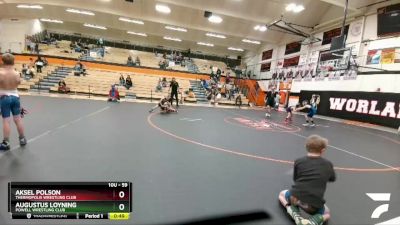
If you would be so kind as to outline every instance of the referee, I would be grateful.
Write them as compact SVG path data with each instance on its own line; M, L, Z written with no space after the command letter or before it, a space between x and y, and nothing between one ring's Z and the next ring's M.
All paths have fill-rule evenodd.
M171 92L170 99L171 107L173 104L172 105L173 99L175 95L176 103L176 107L179 107L178 102L179 100L178 95L178 91L179 85L177 81L176 81L174 77L173 77L171 82L170 83L170 88Z

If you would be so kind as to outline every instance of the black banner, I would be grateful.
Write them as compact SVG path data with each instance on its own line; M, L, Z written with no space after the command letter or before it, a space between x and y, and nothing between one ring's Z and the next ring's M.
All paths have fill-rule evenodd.
M321 100L318 106L317 114L351 120L381 125L394 128L398 128L400 125L400 93L389 93L367 92L348 92L326 91L300 91L300 102L311 99L312 94L316 94L320 95Z
M341 32L341 27L339 28L337 28L324 32L323 35L322 45L330 44L332 40L332 38L340 36ZM347 38L347 36L349 28L349 25L347 25L346 27L345 25L345 30L344 34L345 34Z
M271 62L267 62L269 63L265 63L261 64L261 72L265 72L270 71L271 66Z
M285 51L285 55L291 54L293 53L300 52L301 48L301 43L299 42L292 42L294 43L290 43L286 45Z
M284 67L288 67L297 66L299 63L300 56L297 56L293 57L284 59L283 67L286 68Z
M273 50L272 48L271 50L269 50L262 52L262 61L267 60L272 58Z

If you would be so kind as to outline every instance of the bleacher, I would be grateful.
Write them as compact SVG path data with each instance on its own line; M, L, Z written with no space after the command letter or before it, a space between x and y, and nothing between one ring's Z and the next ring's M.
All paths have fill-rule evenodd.
M50 71L54 69L54 66L47 66L43 68L42 69L42 73L35 73L35 74L34 78L28 79L30 80L23 78L21 79L21 83L18 87L18 90L23 91L28 91L30 90L32 86L36 85L40 80L47 76L47 75ZM15 67L19 73L20 72L22 71L22 63L16 63L15 66Z
M121 73L112 71L100 70L87 70L88 75L84 76L79 76L69 75L64 80L72 93L81 94L88 94L102 96L108 96L111 85L119 85L119 78ZM128 91L125 87L117 86L121 97L130 96L143 99L159 99L168 94L168 87L164 88L162 92L156 92L155 89L160 76L155 76L139 74L129 74L134 85ZM190 79L180 78L176 78L183 92L189 90L190 86ZM59 87L55 86L50 89L51 92L57 92ZM194 99L185 98L189 101L197 101ZM126 78L128 74L123 72L124 77ZM166 79L170 81L171 77Z

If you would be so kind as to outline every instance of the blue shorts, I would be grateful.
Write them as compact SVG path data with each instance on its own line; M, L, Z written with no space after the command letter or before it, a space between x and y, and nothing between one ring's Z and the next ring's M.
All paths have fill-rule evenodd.
M20 98L15 96L1 96L0 101L1 99L1 113L3 118L7 118L11 116L11 112L13 116L17 116L21 114Z
M307 116L307 117L311 118L315 115L317 110L315 109L317 108L310 108L308 113Z
M288 189L285 194L285 198L288 203L290 203L290 201L291 193ZM325 207L323 207L317 211L316 214L319 214L324 215L325 211Z

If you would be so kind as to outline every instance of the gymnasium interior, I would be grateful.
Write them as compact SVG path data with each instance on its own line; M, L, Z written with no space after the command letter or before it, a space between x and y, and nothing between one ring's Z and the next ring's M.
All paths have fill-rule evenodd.
M0 55L14 57L13 69L19 76L18 92L27 144L20 145L17 130L11 119L10 150L0 150L0 224L277 224L307 224L314 217L302 211L303 221L292 218L278 198L281 191L293 188L298 159L308 155L306 141L313 135L318 135L328 140L321 156L333 164L336 180L327 184L324 194L325 208L329 207L330 219L319 224L340 225L400 225L400 0L84 0L0 0ZM4 80L2 71L9 67L0 58L0 104L3 111ZM44 193L53 192L61 189L60 197Z

